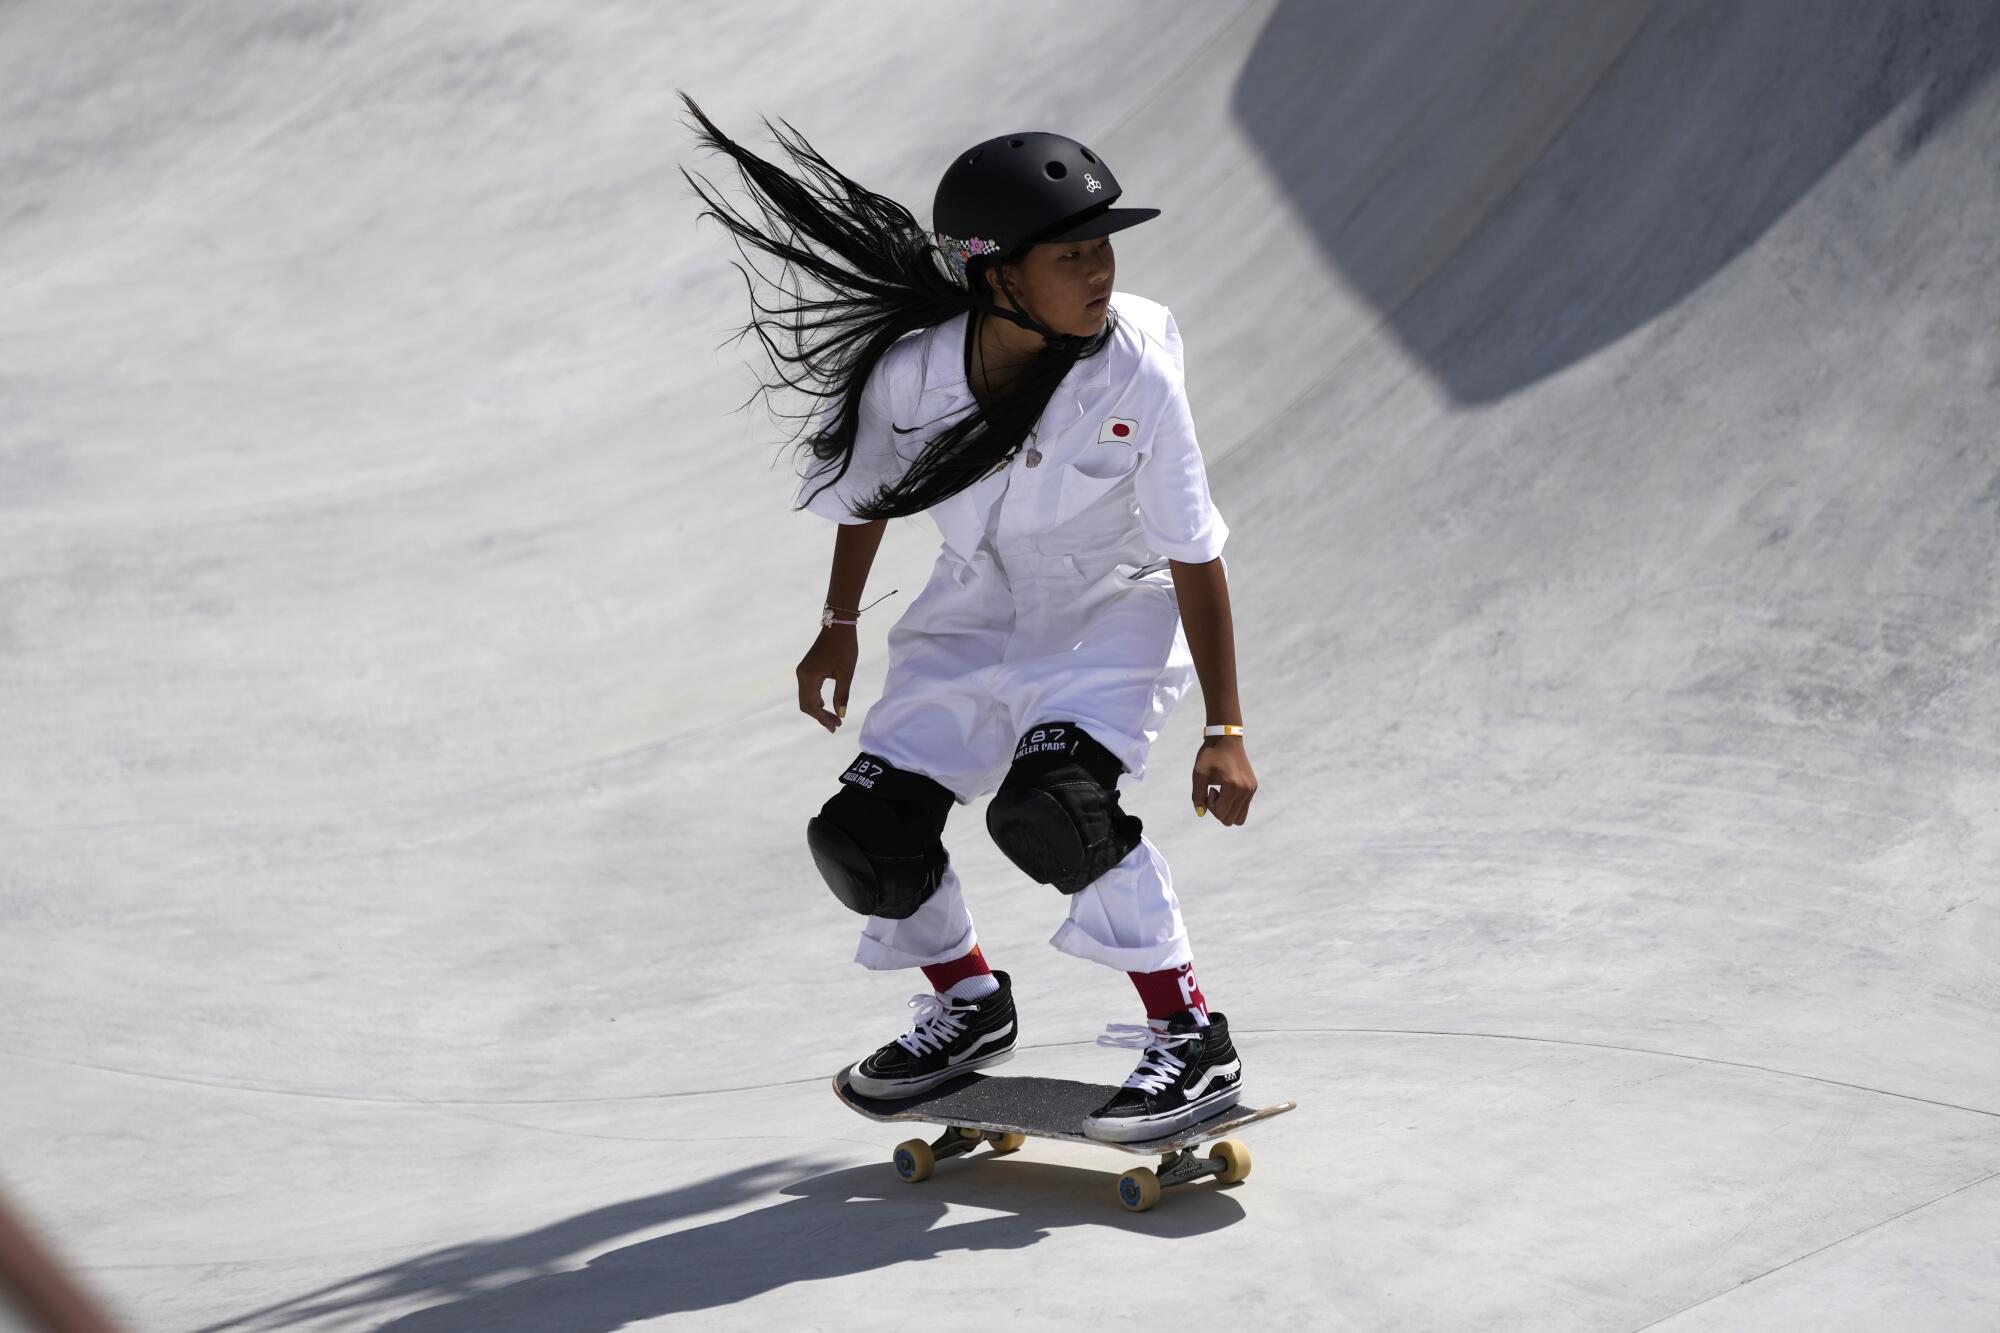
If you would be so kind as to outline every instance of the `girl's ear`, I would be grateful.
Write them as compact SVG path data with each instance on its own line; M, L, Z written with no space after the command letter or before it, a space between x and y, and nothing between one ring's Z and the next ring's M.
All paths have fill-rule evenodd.
M1005 264L995 264L986 269L989 291L995 304L1015 309L1017 304L1012 296L1012 292L1018 290L1018 283L1009 283ZM1003 303L1003 294L1007 298Z

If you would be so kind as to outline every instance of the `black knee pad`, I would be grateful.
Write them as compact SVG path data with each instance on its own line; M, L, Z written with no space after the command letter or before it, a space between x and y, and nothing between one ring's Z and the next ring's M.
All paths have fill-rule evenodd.
M843 786L808 823L807 841L817 867L837 898L856 913L893 918L907 918L938 889L948 858L939 836L956 796L933 778L895 767L880 757L863 751L840 779Z
M1010 860L1037 882L1051 884L1066 895L1076 893L1122 859L1140 842L1142 820L1120 810L1116 781L1125 768L1114 755L1073 721L1054 721L1038 725L1021 737L1009 772L986 809L988 832Z

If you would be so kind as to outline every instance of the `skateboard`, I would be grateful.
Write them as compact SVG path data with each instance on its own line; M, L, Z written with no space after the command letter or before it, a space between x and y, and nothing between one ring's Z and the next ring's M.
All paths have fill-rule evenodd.
M1088 1137L1081 1129L1081 1120L1112 1097L1117 1088L1062 1079L969 1073L923 1093L904 1098L876 1099L857 1093L847 1084L845 1067L831 1081L840 1102L864 1116L879 1121L918 1121L946 1127L937 1140L911 1139L897 1146L892 1162L903 1181L914 1183L929 1179L938 1160L970 1153L986 1141L994 1145L993 1157L1018 1151L1028 1137L1048 1138L1161 1157L1158 1169L1139 1167L1125 1172L1118 1180L1118 1201L1130 1212L1144 1212L1158 1203L1163 1189L1211 1176L1226 1184L1243 1180L1251 1171L1251 1155L1240 1141L1217 1136L1296 1108L1291 1100L1260 1108L1233 1105L1173 1135L1143 1141L1114 1142ZM1211 1139L1205 1151L1192 1146Z

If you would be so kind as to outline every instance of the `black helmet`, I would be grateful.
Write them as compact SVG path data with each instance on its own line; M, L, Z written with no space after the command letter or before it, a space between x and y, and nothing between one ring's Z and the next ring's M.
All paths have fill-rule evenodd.
M1159 216L1158 208L1112 208L1122 191L1109 167L1088 148L1067 136L1049 132L1024 132L988 139L961 153L944 173L933 200L933 238L956 279L966 282L965 261L978 255L1015 256L1037 243L1099 237Z

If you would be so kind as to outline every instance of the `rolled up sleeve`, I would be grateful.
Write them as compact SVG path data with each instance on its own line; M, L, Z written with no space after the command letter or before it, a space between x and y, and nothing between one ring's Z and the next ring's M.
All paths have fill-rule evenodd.
M1206 563L1220 556L1230 530L1211 500L1205 469L1181 377L1181 357L1177 327L1169 313L1166 326L1172 367L1158 361L1149 366L1149 409L1141 421L1151 421L1149 445L1143 449L1134 477L1142 526L1154 551L1184 563Z
M857 432L852 460L845 474L827 484L839 467L840 460L810 460L795 502L812 512L844 524L859 524L871 521L854 515L853 508L900 474L901 461L895 451L886 396L884 363L878 361L864 386L860 401ZM815 429L825 430L836 419L841 405L837 400L829 405Z

